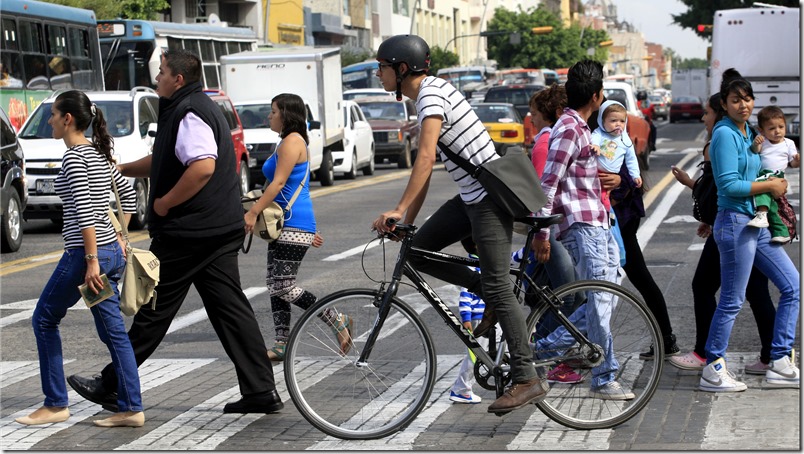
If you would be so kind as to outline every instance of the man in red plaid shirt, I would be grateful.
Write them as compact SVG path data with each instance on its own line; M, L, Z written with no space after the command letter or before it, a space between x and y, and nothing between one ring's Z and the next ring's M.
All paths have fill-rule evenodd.
M542 187L547 197L547 202L540 215L563 214L565 218L559 226L558 238L573 258L578 278L616 281L619 264L619 248L610 231L609 216L601 200L601 181L598 174L597 155L591 146L591 132L586 120L600 107L604 99L602 64L591 60L583 60L569 68L566 86L568 106L552 129L547 160L542 178ZM597 398L615 400L631 400L635 395L615 381L619 365L614 357L609 322L615 302L611 294L590 293L586 302L569 317L577 327L586 332L591 341L605 348L604 362L593 368L590 395ZM538 340L540 347L570 348L575 340L566 334L566 329L562 327L545 338ZM549 229L543 229L534 240L532 245L538 260L543 263L550 259Z

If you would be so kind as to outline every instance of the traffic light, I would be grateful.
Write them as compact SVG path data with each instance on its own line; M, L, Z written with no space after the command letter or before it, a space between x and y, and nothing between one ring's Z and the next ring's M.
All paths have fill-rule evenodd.
M550 26L541 26L539 27L533 27L531 30L533 34L541 35L544 34L548 34L552 32L554 27Z
M602 48L607 47L609 47L613 45L613 40L609 40L600 42L598 46Z
M699 24L697 27L697 31L700 33L711 33L713 25L711 24Z

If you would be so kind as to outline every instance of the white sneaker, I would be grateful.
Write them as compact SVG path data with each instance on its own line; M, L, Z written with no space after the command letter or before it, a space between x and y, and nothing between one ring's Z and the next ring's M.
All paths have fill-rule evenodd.
M739 392L744 391L748 388L744 383L737 381L732 373L727 370L724 358L720 358L704 367L699 384L699 389L703 391L714 392Z
M454 402L458 403L471 404L477 404L482 401L481 397L477 395L470 391L469 394L458 394L450 390L450 395L449 399Z
M780 388L799 388L799 382L800 372L797 366L791 362L790 357L786 356L779 359L771 361L770 366L766 372L765 377L765 382L769 387Z
M767 211L757 211L755 217L750 221L746 225L759 228L765 228L769 227L769 223L767 219Z
M775 236L777 237L772 237L770 241L774 243L778 243L785 244L789 242L790 242L791 238L788 236Z
M593 398L599 398L605 400L630 400L635 398L635 394L632 392L622 387L620 383L616 381L612 381L600 387L590 389L589 395Z

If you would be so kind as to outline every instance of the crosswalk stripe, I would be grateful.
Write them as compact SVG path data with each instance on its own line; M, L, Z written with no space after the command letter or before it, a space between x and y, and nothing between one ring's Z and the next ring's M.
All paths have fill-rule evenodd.
M100 412L101 406L89 401L78 395L75 391L69 390L68 395L71 416L67 421L46 426L25 426L14 422L16 418L30 414L42 405L37 404L0 419L0 431L3 441L3 448L9 450L30 450L38 443ZM161 385L201 367L212 363L216 359L162 359L148 360L139 367L141 387L143 393L157 386Z
M4 388L22 381L28 378L39 375L39 365L38 361L3 361L0 365L0 388ZM74 361L74 359L64 360L63 364L68 364Z
M440 355L437 359L437 371L443 371L437 379L429 402L424 409L405 430L378 440L342 440L329 436L307 448L309 450L402 450L411 450L418 436L426 430L437 418L451 407L451 402L444 398L456 377L457 367L463 359L465 355ZM407 376L393 385L375 400L393 403L398 395L402 394L407 390L409 383L419 379L423 376L424 361ZM367 409L371 412L380 413L387 408L383 407L379 409ZM352 419L345 424L351 426L356 425L359 421ZM366 412L359 412L361 421L366 419Z

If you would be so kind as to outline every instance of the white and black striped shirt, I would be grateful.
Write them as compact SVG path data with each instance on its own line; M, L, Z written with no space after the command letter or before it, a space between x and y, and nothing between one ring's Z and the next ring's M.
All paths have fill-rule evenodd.
M62 233L66 248L84 247L81 230L95 226L96 242L98 246L109 244L116 241L116 234L107 213L109 208L109 198L112 193L111 178L113 173L119 191L124 213L133 213L136 209L136 195L128 180L117 171L95 147L86 143L69 148L64 154L61 169L54 183L55 191L62 201L64 222Z
M439 116L443 121L439 142L449 147L449 149L475 165L479 165L498 158L492 139L472 108L461 93L446 80L432 76L428 76L422 80L416 104L419 124L429 116ZM442 152L441 157L446 169L459 186L462 200L468 204L477 203L485 197L486 192L478 181L469 175Z

